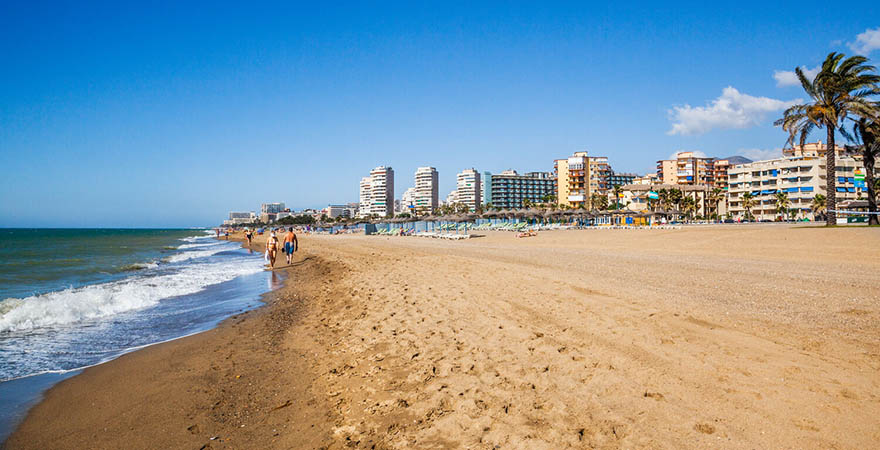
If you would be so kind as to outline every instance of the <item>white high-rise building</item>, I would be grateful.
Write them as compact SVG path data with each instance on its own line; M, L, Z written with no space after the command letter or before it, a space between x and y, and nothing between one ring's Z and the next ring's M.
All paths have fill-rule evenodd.
M458 194L457 190L452 190L447 196L444 202L445 205L453 205L458 202Z
M362 217L366 217L370 215L371 196L372 192L371 183L371 177L363 177L360 182L359 209L358 215Z
M413 213L415 206L415 200L416 188L408 188L403 194L401 198L399 210L396 212L401 213Z
M482 194L480 173L476 170L472 168L463 171L457 175L457 202L466 204L471 212L476 211L477 208L481 207L481 194Z
M439 206L438 173L434 167L419 167L415 173L415 181L414 204L417 213L431 213Z
M394 173L391 167L382 166L374 168L370 173L370 176L362 179L360 185L360 199L361 205L359 215L364 216L377 215L381 217L385 217L393 214L394 210Z

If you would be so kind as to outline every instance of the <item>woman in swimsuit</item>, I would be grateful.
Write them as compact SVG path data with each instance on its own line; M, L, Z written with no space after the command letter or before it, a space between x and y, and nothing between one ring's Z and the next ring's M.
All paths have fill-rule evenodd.
M274 267L276 256L276 249L278 242L275 232L272 233L268 240L267 239L266 249L268 253L271 268L275 268Z

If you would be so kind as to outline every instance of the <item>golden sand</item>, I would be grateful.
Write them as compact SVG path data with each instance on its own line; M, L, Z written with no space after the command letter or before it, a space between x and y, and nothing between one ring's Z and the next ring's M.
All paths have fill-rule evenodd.
M829 229L755 225L691 227L675 230L597 230L540 232L538 237L517 239L513 233L491 232L469 240L452 242L418 237L340 236L299 236L302 248L283 288L268 297L269 306L228 321L214 331L136 352L90 370L53 388L7 444L12 448L201 448L581 448L871 448L880 440L880 230L864 228Z

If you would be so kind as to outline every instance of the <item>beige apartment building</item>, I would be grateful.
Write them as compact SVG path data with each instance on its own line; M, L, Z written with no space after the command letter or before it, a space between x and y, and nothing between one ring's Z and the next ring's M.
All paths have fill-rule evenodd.
M789 199L789 208L796 210L796 218L817 219L811 207L813 199L817 194L827 195L826 164L824 149L818 150L820 143L811 144L810 150L790 149L784 151L786 157L731 166L729 173L728 205L731 215L735 218L746 218L746 211L743 205L744 194L752 193L754 205L750 210L756 220L775 220L779 215L776 210L776 192L785 192ZM844 155L842 148L838 148L838 157L836 161L836 198L839 202L867 197L867 190L855 181L856 171L864 171L861 157Z
M677 152L673 159L657 161L657 174L660 182L669 185L702 185L715 186L715 179L714 158L697 156L694 152Z
M606 196L610 187L608 180L613 173L606 157L590 157L587 152L575 152L573 156L555 161L554 168L557 179L557 200L559 204L576 208L582 206L589 209L591 205L591 194L598 192Z

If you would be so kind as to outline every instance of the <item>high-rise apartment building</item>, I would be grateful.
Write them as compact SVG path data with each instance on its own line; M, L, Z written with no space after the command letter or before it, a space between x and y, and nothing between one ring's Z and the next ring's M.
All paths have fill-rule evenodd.
M482 194L480 173L472 168L463 171L457 175L457 202L466 204L471 212L475 211L482 206Z
M551 172L532 172L520 174L512 170L507 170L497 174L493 174L484 171L482 182L484 187L483 199L485 204L490 204L495 207L506 208L522 208L524 199L534 203L544 202L548 196L556 196L556 181Z
M730 159L716 159L713 164L714 176L714 187L720 188L726 190L728 189L729 177L729 172L731 165Z
M370 211L372 190L371 183L371 177L363 177L360 182L360 187L358 215L362 217L366 217L371 215Z
M595 193L606 195L610 186L609 179L613 173L606 157L590 157L587 152L575 152L573 156L555 161L554 168L557 180L557 200L560 205L591 208L591 196Z
M394 170L390 167L380 166L373 169L370 174L371 182L371 192L370 213L383 217L393 215L394 201Z
M694 152L677 152L674 158L669 160L661 160L657 161L657 173L660 180L663 184L694 185L703 185L714 186L715 175L714 168L714 158L697 156Z
M728 206L732 217L745 218L747 209L744 202L745 194L750 193L752 197L751 213L756 220L773 220L778 217L776 196L778 192L785 192L789 200L789 209L794 209L798 218L816 219L811 207L813 199L817 194L827 195L826 164L824 149L821 154L813 149L805 153L798 149L783 151L784 156L780 158L731 166L729 173ZM868 195L866 188L855 180L856 173L864 171L862 159L856 155L844 155L841 147L836 163L835 189L837 201L854 200Z
M430 214L439 206L438 173L434 167L419 167L415 173L415 186L414 190L413 201L416 213L421 214Z
M362 178L360 184L360 202L359 215L363 217L374 215L381 217L386 217L394 214L394 173L392 167L380 166L375 168L370 172L370 176Z

